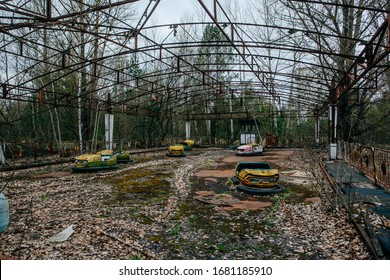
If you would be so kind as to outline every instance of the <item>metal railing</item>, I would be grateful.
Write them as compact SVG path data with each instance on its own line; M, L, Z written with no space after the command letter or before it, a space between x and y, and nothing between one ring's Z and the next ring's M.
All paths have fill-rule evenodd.
M349 164L365 174L367 176L374 180L377 184L381 185L389 190L390 190L390 150L372 147L367 146L356 143L351 143L339 141L337 155Z

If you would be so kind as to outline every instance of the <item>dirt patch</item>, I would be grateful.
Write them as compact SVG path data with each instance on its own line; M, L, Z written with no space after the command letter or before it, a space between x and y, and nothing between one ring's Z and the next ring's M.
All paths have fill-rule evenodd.
M287 171L282 171L280 172L281 178L280 176L280 181L285 181L292 184L299 185L307 185L311 183L310 174L309 174L306 172L298 170L289 170Z
M254 201L248 200L244 200L246 201L241 201L238 203L234 203L228 206L222 208L227 211L238 210L248 210L252 211L259 210L264 210L272 205L272 202Z
M238 203L241 201L237 198L233 198L233 196L229 194L217 194L213 192L206 192L206 193L205 195L199 195L195 196L194 199L201 202L208 204L212 204L218 206L229 206L233 204ZM198 195L200 192L197 192ZM204 194L205 192L201 192Z
M247 157L233 155L232 156L228 156L222 159L222 162L229 163L235 163L251 161L265 161L265 157L263 156L245 156Z
M39 179L54 178L58 178L66 176L69 176L73 174L69 171L58 171L56 172L47 173L45 174L36 175L33 177Z
M229 194L217 194L211 191L200 191L195 193L198 195L193 198L200 202L208 204L212 204L216 206L222 206L224 210L228 211L237 210L263 210L268 207L272 205L272 202L259 201L251 200L241 200L236 198Z
M235 175L235 173L233 169L229 170L201 170L197 171L194 175L197 177L208 178L208 177L221 178L228 178Z
M321 198L319 197L310 197L312 198L307 198L306 197L305 202L310 203L316 203L320 204L321 202Z
M272 151L268 151L263 154L265 155L257 156L239 156L233 155L225 157L222 161L222 162L229 163L250 162L258 162L267 161L273 163L278 163L281 161L286 161L287 158L292 156L295 152L292 150L276 150Z
M193 198L200 202L208 204L212 204L216 206L222 206L223 209L227 211L238 210L263 210L268 207L272 205L272 202L268 202L251 200L242 200L235 198L229 194L217 194L211 191L199 191L195 193L198 195Z

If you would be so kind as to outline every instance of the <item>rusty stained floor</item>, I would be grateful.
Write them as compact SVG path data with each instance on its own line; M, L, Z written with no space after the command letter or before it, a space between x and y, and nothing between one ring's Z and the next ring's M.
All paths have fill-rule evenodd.
M270 163L273 167L278 168L284 164L288 158L294 155L294 150L271 150L260 156L243 156L229 155L220 159L218 162L208 162L209 169L199 169L194 174L196 180L202 179L209 182L217 183L220 181L228 186L230 191L234 191L235 188L228 179L235 175L235 165L240 162L257 162L266 161ZM247 198L238 198L226 193L217 193L213 191L197 191L196 194L195 199L201 202L220 206L225 210L229 211L234 210L263 210L267 207L271 206L273 202L267 201L256 201L263 198L243 194L241 195ZM289 171L281 171L281 181L286 182L294 182L294 184L303 184L309 181L308 174L302 171L296 170L291 170ZM269 200L268 195L265 200Z

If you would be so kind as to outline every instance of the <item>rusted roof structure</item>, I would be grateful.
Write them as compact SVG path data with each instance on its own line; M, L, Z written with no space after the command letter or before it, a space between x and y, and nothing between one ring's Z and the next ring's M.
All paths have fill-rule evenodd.
M240 105L249 89L254 103L268 100L273 103L312 116L325 113L328 105L354 93L358 89L381 89L378 80L389 68L390 36L388 4L384 1L364 1L363 6L354 6L345 1L311 1L307 0L272 1L283 9L276 16L256 6L252 17L240 14L220 0L202 0L192 1L201 19L156 25L151 18L164 4L164 0L102 0L94 1L80 0L72 1L56 0L34 1L21 0L17 1L1 1L0 6L0 30L2 39L0 44L1 98L8 100L31 102L41 102L54 107L74 106L71 101L80 98L88 98L88 104L102 104L98 109L131 114L147 113L147 109L142 109L142 103L151 98L161 100L171 104L177 114L189 114L185 110L204 107L210 102L230 99L230 105ZM337 26L329 16L332 12L336 21L341 18L359 19L360 31L352 30L354 26L334 30ZM69 83L69 77L76 77L80 81L69 89L60 89L62 84ZM309 11L306 16L318 20L305 23L304 14L295 13L299 9ZM323 21L323 25L318 24L320 14L329 15ZM247 113L245 108L240 112L223 111L230 113ZM207 31L215 33L210 38L205 35Z

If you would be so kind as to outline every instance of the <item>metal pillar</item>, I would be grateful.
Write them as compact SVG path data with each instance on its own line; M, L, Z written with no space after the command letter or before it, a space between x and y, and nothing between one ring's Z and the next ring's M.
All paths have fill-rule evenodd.
M112 114L105 114L105 149L110 150L114 149L113 148L113 139L114 121L114 115Z
M3 145L0 141L0 164L3 165L6 163L6 159L4 154L3 151L3 149L5 152L5 144ZM4 147L4 149L2 148Z
M317 113L315 127L315 144L318 145L320 144L320 117Z
M331 160L335 160L337 156L337 106L330 103L329 108L328 116L329 132L328 130L329 136L329 159Z
M186 121L186 126L185 124L186 132L186 139L190 139L191 135L191 123L190 121Z

